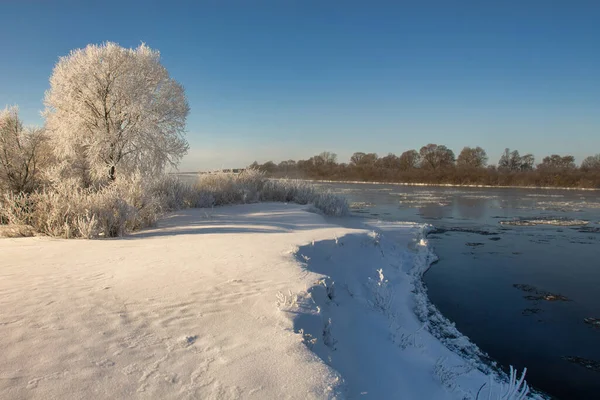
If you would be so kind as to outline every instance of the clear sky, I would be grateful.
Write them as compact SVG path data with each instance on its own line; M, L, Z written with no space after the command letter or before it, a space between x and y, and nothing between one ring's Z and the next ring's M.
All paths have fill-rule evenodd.
M325 150L337 153L344 162L355 151L398 154L431 142L446 145L458 154L464 145L484 147L494 164L505 147L535 154L538 160L551 153L573 154L579 163L584 156L600 153L600 1L569 0L427 1L275 0L203 1L54 1L0 0L0 105L19 104L26 124L43 124L39 113L52 69L59 56L91 43L113 41L132 48L143 42L161 51L163 62L173 77L184 85L191 106L187 136L191 149L180 170L244 166L254 161L306 158Z

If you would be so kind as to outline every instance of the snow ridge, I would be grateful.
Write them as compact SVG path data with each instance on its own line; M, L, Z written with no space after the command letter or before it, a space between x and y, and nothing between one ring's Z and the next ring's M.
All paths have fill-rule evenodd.
M442 315L429 300L422 279L423 274L437 258L427 242L426 235L431 226L403 223L378 222L366 223L367 227L330 240L317 241L300 247L293 254L312 279L305 292L284 296L294 301L278 301L280 308L293 320L294 332L300 336L300 340L325 363L340 374L339 386L332 390L332 397L467 399L487 398L496 399L543 398L536 395L531 395L524 379L516 379L516 371L509 376L502 372L494 362Z

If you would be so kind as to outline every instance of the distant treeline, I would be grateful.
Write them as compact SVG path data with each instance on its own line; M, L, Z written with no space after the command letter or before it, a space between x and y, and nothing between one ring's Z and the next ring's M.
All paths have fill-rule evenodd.
M507 148L496 165L488 165L488 156L481 147L465 147L456 158L452 150L443 145L429 144L417 151L413 150L406 151L399 156L391 153L380 158L376 153L355 152L351 157L349 163L338 163L336 153L325 152L305 160L288 160L277 164L271 161L259 165L256 161L249 167L258 169L273 177L284 177L325 180L409 183L508 186L600 188L600 154L586 158L579 166L575 164L575 158L570 155L561 156L556 154L545 157L537 165L532 154L520 155L518 151Z

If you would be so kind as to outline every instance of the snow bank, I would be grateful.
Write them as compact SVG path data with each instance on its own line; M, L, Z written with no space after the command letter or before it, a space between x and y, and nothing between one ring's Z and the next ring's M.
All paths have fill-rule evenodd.
M377 223L367 227L354 218L327 220L301 206L270 203L179 211L158 222L158 227L121 238L91 241L42 238L0 239L0 366L0 398L200 398L207 399L260 398L355 398L450 399L487 398L491 387L495 398L511 389L450 350L430 334L428 323L416 316L423 300L417 287L422 267L431 261L422 225ZM519 385L515 375L511 388Z

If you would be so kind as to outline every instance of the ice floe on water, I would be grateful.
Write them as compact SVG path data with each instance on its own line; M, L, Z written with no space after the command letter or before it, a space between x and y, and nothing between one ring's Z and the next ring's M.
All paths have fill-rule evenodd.
M499 197L495 195L471 195L467 194L460 197L467 199L495 199Z
M498 222L502 225L523 226L552 225L557 226L584 226L589 224L589 221L576 219L564 218L560 218L554 217L552 218L540 217L538 218L518 218L510 220L505 220Z
M448 196L440 196L433 192L421 192L416 194L396 193L390 193L391 195L395 195L400 197L399 202L401 206L412 208L417 208L431 205L435 205L443 207L451 204L450 197Z
M525 299L535 301L541 300L546 301L571 301L567 297L559 294L553 293L543 290L539 289L534 286L527 284L513 284L513 287L522 291L529 294L524 296Z
M351 203L350 204L350 208L353 209L360 209L365 208L372 207L375 205L369 202L353 202Z
M555 198L566 197L562 194L528 194L525 196L530 197L550 197Z
M585 318L584 321L587 324L591 325L591 326L596 328L600 328L600 318L596 318L588 317L590 318Z
M431 235L439 234L443 234L449 232L459 232L475 234L486 236L497 236L498 233L485 230L468 228L458 227L453 227L443 228L438 227L434 228L431 228L428 233L428 238ZM499 238L497 239L489 239L492 240L500 240Z
M400 205L408 207L413 207L418 208L423 207L429 205L435 205L443 207L451 204L449 202L439 201L435 199L430 199L426 201L422 200L402 200L400 201Z
M596 372L600 372L600 362L595 361L576 356L566 356L561 358L567 361L584 367L588 369L589 370Z

